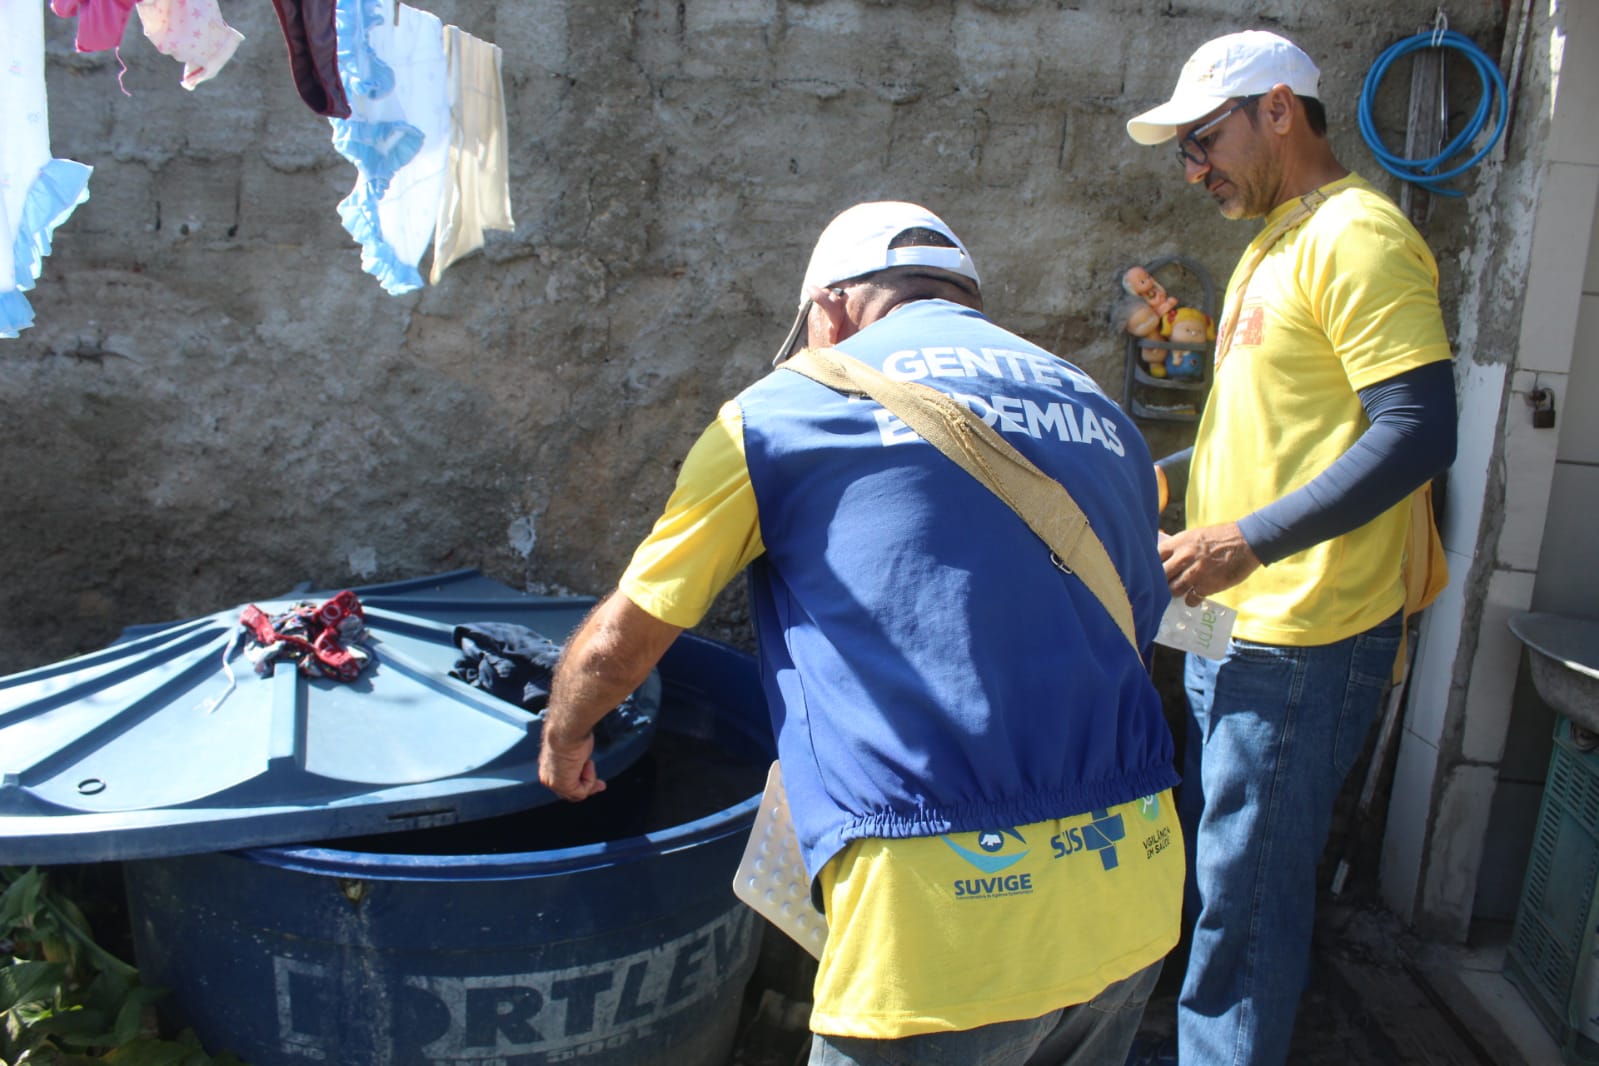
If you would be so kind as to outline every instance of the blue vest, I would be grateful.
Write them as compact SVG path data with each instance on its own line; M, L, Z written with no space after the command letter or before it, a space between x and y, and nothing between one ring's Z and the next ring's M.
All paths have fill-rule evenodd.
M848 841L998 829L1100 809L1175 785L1172 740L1144 662L1081 580L1056 568L1044 543L993 493L871 400L848 398L791 371L777 369L738 396L765 552L750 573L762 673L792 815L810 877ZM925 300L902 306L838 347L893 377L915 379L962 398L1044 471L1060 480L1085 511L1127 587L1144 658L1169 598L1157 552L1156 492L1150 455L1137 429L1084 373L970 310L945 301Z

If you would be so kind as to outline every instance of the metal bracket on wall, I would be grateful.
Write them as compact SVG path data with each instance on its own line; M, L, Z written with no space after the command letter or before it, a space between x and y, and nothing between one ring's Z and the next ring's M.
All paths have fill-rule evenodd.
M1532 409L1532 424L1534 428L1543 429L1555 428L1556 420L1554 394L1551 389L1540 387L1529 391L1526 395L1526 401Z

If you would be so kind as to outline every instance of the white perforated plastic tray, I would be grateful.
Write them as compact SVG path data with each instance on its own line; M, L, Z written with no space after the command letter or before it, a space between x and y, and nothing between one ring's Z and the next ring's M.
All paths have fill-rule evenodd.
M770 768L761 804L733 883L735 895L819 959L827 936L826 919L811 904L808 878L803 866L783 787L779 764L775 760Z

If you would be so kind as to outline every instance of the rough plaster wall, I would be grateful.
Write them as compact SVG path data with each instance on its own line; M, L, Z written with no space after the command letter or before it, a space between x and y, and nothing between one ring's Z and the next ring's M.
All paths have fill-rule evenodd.
M939 210L975 250L995 319L1080 363L1118 395L1124 346L1106 321L1124 266L1176 251L1203 262L1221 285L1253 227L1223 222L1203 194L1183 187L1169 149L1139 150L1124 137L1124 118L1165 97L1184 57L1206 37L1251 25L1282 29L1319 58L1339 155L1392 192L1354 128L1358 88L1380 49L1433 17L1433 0L1356 0L1330 8L1309 2L1067 3L1044 0L687 0L681 3L435 0L422 6L505 49L515 230L450 269L439 286L396 299L365 275L333 209L355 176L292 89L277 23L266 0L222 0L222 14L248 38L218 78L190 94L132 21L122 49L130 98L118 92L114 57L73 53L70 24L47 14L54 153L95 165L91 198L60 230L33 299L38 325L0 347L0 398L8 422L0 473L0 672L19 669L105 644L124 624L171 619L281 593L302 580L328 586L474 566L518 586L598 593L608 589L671 487L678 459L721 402L760 373L788 321L810 242L832 213L862 198L912 198ZM1470 233L1464 208L1443 203L1429 229L1452 306ZM1499 0L1466 0L1450 11L1454 27L1496 50L1503 17ZM1387 85L1378 118L1397 147L1408 78ZM742 640L741 596L729 593L708 622L712 634ZM1157 455L1188 443L1188 426L1150 427Z
M1437 743L1436 768L1424 834L1421 875L1411 897L1392 900L1423 936L1464 943L1470 929L1490 841L1486 838L1500 764L1472 757L1466 749L1468 687L1475 664L1490 581L1508 564L1499 555L1506 518L1507 483L1505 427L1507 418L1526 417L1506 382L1493 427L1468 427L1493 439L1475 551L1469 571L1452 577L1463 584L1466 623L1460 629L1448 691L1431 697L1445 704L1445 726ZM1508 377L1518 363L1538 201L1549 169L1546 148L1557 98L1558 42L1563 38L1564 4L1529 4L1526 42L1513 99L1514 112L1503 163L1486 165L1468 205L1480 236L1468 255L1461 296L1459 357ZM1512 835L1518 840L1531 833L1530 823Z

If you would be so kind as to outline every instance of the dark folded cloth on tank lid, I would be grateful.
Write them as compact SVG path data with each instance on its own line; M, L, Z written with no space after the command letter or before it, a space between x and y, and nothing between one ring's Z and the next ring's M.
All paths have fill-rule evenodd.
M451 637L463 655L449 672L452 676L539 715L548 705L552 677L563 646L527 627L511 623L475 622L455 626ZM661 684L658 672L653 670L647 680L601 720L595 728L596 743L604 744L610 738L652 725L659 711Z
M457 625L451 637L463 655L451 670L451 675L534 712L540 712L547 706L552 675L561 652L561 646L527 627L507 623L480 622Z

